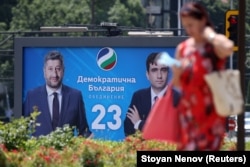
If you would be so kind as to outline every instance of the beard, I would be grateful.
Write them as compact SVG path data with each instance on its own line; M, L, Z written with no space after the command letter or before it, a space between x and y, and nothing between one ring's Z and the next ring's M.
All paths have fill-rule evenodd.
M52 88L53 89L57 89L61 86L62 82L61 80L58 80L58 82L54 83L49 80L47 80L47 83L46 83L48 87Z

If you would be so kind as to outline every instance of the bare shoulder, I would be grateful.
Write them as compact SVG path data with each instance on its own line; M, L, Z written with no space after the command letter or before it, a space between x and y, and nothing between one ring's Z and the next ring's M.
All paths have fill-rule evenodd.
M195 41L194 38L189 38L184 41L186 46L191 47L189 46L193 47L195 45Z
M194 46L195 42L193 38L189 38L187 39L182 42L178 44L177 49L179 50L183 49L183 47L189 46L187 47L192 46Z
M183 55L184 48L189 47L194 45L194 39L193 38L189 38L185 40L177 45L175 57L178 59L181 58L182 53Z

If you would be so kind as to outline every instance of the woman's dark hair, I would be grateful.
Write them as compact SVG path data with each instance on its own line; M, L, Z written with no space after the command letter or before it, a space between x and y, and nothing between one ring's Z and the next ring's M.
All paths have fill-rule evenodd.
M181 17L185 17L188 16L194 18L198 20L202 20L204 17L207 22L206 21L206 26L209 26L214 29L214 27L207 13L205 8L200 4L196 2L189 2L191 3L187 3L181 8L180 15ZM217 57L214 51L213 46L210 44L208 42L205 46L205 57L209 57L210 58L212 62L213 70L214 71L218 70L218 66L217 62L219 61L218 55Z
M214 27L209 17L207 12L206 11L206 10L200 3L196 2L189 2L191 3L187 3L181 8L180 12L180 16L182 17L189 16L198 20L202 20L204 17L207 21L206 25L211 27L214 28Z

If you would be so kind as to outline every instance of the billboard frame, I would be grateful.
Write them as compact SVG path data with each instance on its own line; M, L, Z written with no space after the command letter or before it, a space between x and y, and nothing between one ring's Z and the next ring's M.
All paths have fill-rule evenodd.
M175 47L181 42L187 38L185 37L16 37L14 40L14 58L15 62L14 75L14 118L18 118L22 116L22 109L23 77L23 60L24 48L29 47L108 47L139 47L143 48L152 47Z

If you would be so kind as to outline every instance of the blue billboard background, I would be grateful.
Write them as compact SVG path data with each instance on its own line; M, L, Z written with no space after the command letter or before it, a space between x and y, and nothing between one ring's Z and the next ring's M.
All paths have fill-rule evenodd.
M28 90L44 84L43 69L43 58L49 51L54 50L60 51L64 55L65 71L63 83L74 88L79 89L82 93L84 100L88 123L91 130L94 134L94 138L101 139L120 141L124 139L124 128L123 124L133 92L142 88L149 87L149 83L146 77L146 58L150 53L155 52L167 51L169 55L174 56L175 48L140 48L112 47L61 47L57 48L47 47L30 47L24 48L23 63L23 101Z

